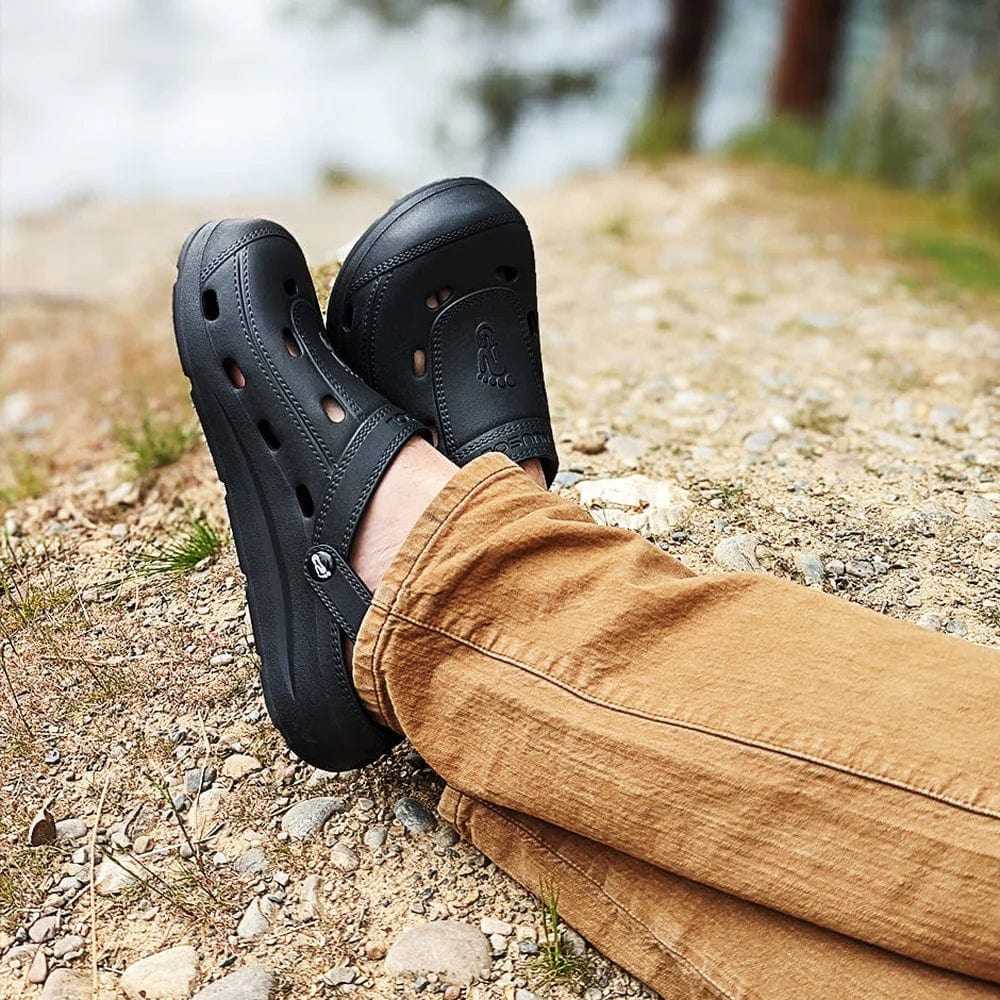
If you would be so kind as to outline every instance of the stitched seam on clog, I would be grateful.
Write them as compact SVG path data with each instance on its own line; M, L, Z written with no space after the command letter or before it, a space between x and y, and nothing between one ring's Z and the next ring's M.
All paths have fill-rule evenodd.
M348 545L353 535L358 518L362 510L369 500L374 484L384 473L389 460L399 449L401 445L416 433L416 428L411 424L404 428L391 439L374 465L372 470L362 487L358 497L349 514L342 538L342 545Z
M286 232L276 227L261 227L248 233L219 253L206 264L204 264L200 273L200 278L203 282L220 266L225 262L226 258L258 239L270 236L275 236L293 242Z
M393 404L385 403L366 418L355 432L353 438L330 474L330 481L317 516L314 532L314 539L321 536L332 501L335 497L341 481L350 462L374 428L386 414L394 409Z
M391 256L352 281L344 297L348 298L369 281L383 273L408 262L430 251L487 229L513 222L522 221L520 214L507 212L481 219L448 233L441 234L415 246Z
M292 425L320 464L333 465L333 458L322 440L317 440L312 432L312 426L290 388L272 362L270 356L264 347L255 319L249 293L248 257L243 255L242 264L234 267L234 284L240 308L241 325L248 345L257 358L262 370L275 392L279 402L289 415ZM285 391L281 392L276 391L275 381ZM243 318L245 312L250 325L249 330ZM244 295L243 288L244 283L247 290ZM239 258L233 263L238 264Z

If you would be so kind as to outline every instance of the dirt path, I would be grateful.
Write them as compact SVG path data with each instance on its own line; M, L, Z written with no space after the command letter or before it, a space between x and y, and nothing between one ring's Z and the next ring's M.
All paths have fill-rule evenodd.
M0 995L39 996L34 980L63 965L90 979L93 957L104 997L118 996L120 972L144 954L183 944L198 949L198 985L245 965L262 964L278 975L272 996L412 995L385 972L381 955L405 928L429 919L498 920L511 926L494 944L492 979L461 994L470 997L579 997L580 989L545 985L531 952L542 927L536 902L445 829L410 833L393 812L405 795L433 807L438 782L408 748L363 773L321 775L290 758L264 716L238 569L230 546L186 576L140 576L143 552L180 537L200 515L223 527L222 495L201 442L162 470L138 478L118 440L148 407L162 419L187 422L191 413L173 351L167 304L176 248L189 227L207 215L247 211L249 206L78 207L3 236L2 397L0 413L7 512L2 606L4 694L0 748L5 866L0 878ZM982 643L1000 644L1000 297L961 293L896 260L861 200L812 194L796 181L706 163L681 163L657 172L630 170L573 181L522 199L539 251L543 339L566 496L589 496L597 518L638 528L697 571L739 568L785 575L904 619ZM315 262L327 260L388 201L385 191L352 188L307 201L254 207L289 224ZM592 481L636 473L673 485L673 504L660 519L612 503L613 489ZM282 828L289 807L320 796L341 800L321 832L299 841ZM24 845L31 816L46 803L56 819L82 820L83 836L32 849ZM596 960L591 997L638 995L641 987L607 962ZM198 851L194 859L160 785L174 798ZM97 828L98 892L90 909L91 836ZM198 792L197 768L214 769L210 788ZM265 910L255 934L246 913Z

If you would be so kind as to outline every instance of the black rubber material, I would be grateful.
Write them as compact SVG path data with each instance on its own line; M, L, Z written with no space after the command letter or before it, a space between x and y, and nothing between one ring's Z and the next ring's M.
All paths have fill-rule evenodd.
M476 178L456 178L429 184L400 199L362 235L347 257L332 290L327 312L327 328L334 350L375 389L435 431L438 448L460 466L489 451L502 451L516 462L538 457L550 484L558 467L544 382L539 341L534 258L530 234L522 215L497 189ZM424 351L425 373L421 376L414 364L415 351Z
M189 237L181 250L173 299L174 326L182 366L191 383L191 395L222 483L239 560L247 579L247 596L268 712L291 749L309 763L330 771L357 768L379 758L400 738L374 722L358 700L343 653L344 637L355 638L371 596L346 560L362 510L397 450L424 428L361 381L329 349L309 272L299 246L283 227L258 219L206 223ZM335 423L326 410L337 416L333 401L343 409L343 419Z

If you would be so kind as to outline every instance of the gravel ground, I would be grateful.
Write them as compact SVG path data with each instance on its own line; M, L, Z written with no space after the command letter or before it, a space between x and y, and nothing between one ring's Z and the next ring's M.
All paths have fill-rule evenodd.
M168 298L175 252L187 229L205 215L245 212L248 206L81 205L3 232L2 398L0 416L9 499L5 516L0 787L9 806L0 817L0 995L47 998L163 991L188 998L214 980L239 973L217 997L440 996L518 1000L580 996L584 987L546 984L534 953L543 928L538 903L431 815L440 784L408 745L366 771L327 775L300 764L286 752L264 714L239 571L230 545L185 575L141 575L142 557L202 516L224 527L223 497L200 439L175 463L141 478L129 464L115 428L136 423L145 406L176 421L192 420L169 329ZM557 488L603 520L640 530L693 569L775 573L968 641L1000 646L1000 296L959 292L895 256L885 220L870 213L871 196L812 188L794 176L695 161L580 178L522 199L538 245L544 347L563 470ZM325 261L387 203L389 193L366 186L254 209L288 223L315 263ZM393 974L398 956L385 954L407 929L445 919L471 924L490 973L472 987L452 987L434 975ZM647 992L612 964L594 955L586 1000Z

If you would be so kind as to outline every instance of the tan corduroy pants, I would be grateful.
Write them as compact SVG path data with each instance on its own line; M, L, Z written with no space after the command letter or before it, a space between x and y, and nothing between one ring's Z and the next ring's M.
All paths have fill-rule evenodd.
M783 999L997 997L1000 967L1000 654L892 620L830 596L764 575L695 575L635 534L597 525L575 504L538 490L521 470L500 456L485 456L459 472L437 497L410 535L375 596L355 650L355 682L367 707L406 737L448 784L440 810L471 842L532 891L548 880L558 888L561 914L599 949L665 996Z

